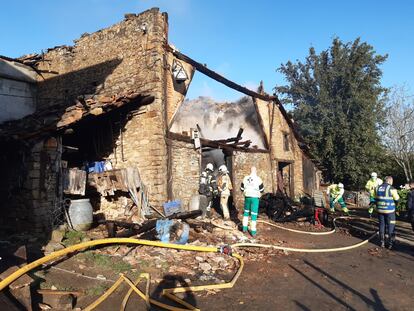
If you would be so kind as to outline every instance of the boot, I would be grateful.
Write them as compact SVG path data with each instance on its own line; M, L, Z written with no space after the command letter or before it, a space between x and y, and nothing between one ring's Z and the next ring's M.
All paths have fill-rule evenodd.
M385 238L386 237L382 236L380 238L380 246L381 248L385 248Z
M391 239L390 237L387 248L390 250L392 249L395 243L395 239L392 237Z
M207 218L211 219L211 210L208 210L206 213Z

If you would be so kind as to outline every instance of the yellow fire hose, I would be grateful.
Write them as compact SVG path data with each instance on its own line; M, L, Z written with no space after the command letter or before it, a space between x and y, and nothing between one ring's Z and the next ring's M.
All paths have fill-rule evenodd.
M377 231L368 238L358 243L349 246L333 248L323 249L311 249L295 248L279 246L270 244L250 243L238 243L231 245L233 248L248 247L257 247L270 248L294 252L315 253L334 252L343 251L353 249L361 246L368 243L372 239L377 235ZM351 216L341 216L333 219L334 229L330 231L326 232L310 232L297 230L288 228L265 221L259 219L258 222L266 224L285 230L297 233L313 235L324 235L334 233L336 230L336 221L339 219L359 219L372 221L370 219L366 219L361 217Z
M109 238L107 239L100 239L86 242L70 246L61 250L54 252L35 261L24 266L10 275L0 282L0 291L2 290L11 283L18 278L29 271L47 262L74 252L95 246L99 245L112 244L129 244L153 246L157 247L178 249L183 250L203 252L217 252L218 248L214 247L210 247L186 245L182 245L146 240L137 239L129 238Z
M149 297L149 287L150 277L148 273L142 273L135 282L130 281L128 278L121 274L119 279L101 296L94 302L84 309L86 311L90 311L94 309L107 298L125 281L130 287L130 288L123 300L121 307L121 311L125 309L129 298L132 292L136 292L146 303L148 308L152 304L167 310L175 311L200 310L174 295L177 293L202 291L206 290L232 288L235 284L240 276L244 267L244 262L241 256L237 254L233 254L231 255L239 260L240 265L238 270L230 282L217 284L195 286L179 287L163 289L162 294L171 300L185 307L186 308L180 308L168 305L158 301ZM147 280L145 294L135 286L144 278Z
M91 311L108 297L124 282L131 286L122 303L121 310L124 310L129 298L133 291L146 301L147 307L151 304L156 305L167 310L177 311L190 310L199 310L173 294L193 291L191 292L213 289L217 289L232 288L240 276L244 266L243 258L238 253L233 253L232 256L239 260L240 265L238 270L230 282L217 284L169 288L163 290L162 294L185 307L185 309L172 306L162 303L149 297L149 284L150 278L148 274L142 273L137 280L133 282L121 274L119 279L105 293L84 310ZM98 245L117 244L130 244L151 246L201 252L221 252L220 247L210 247L187 245L182 245L129 238L106 238L77 244L55 252L41 258L21 268L10 275L0 282L0 291L24 274L37 267L45 263L74 252ZM232 248L251 247L257 247L270 248L295 252L318 253L344 251L359 247L365 244L377 234L376 232L367 239L356 244L348 246L328 249L305 249L277 246L277 245L253 243L238 243L231 245ZM308 232L287 228L264 221L259 222L286 230L299 233L314 234L318 232ZM146 288L146 292L144 293L136 287L139 282L143 278L147 279ZM358 219L355 217L339 217L334 219L334 226L336 227L335 221L338 219ZM334 233L335 229L327 233L321 232L317 235Z

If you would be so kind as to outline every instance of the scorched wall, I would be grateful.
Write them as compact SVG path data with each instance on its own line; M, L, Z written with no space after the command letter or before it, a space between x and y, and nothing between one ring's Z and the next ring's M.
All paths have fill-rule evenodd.
M160 207L167 199L167 151L165 139L166 121L164 88L165 84L165 51L164 46L167 42L168 27L166 14L160 13L158 9L151 9L136 16L130 15L122 22L91 34L85 34L70 47L64 46L48 50L37 65L38 69L44 72L38 83L38 110L58 105L73 105L79 99L80 104L92 94L104 102L106 98L120 95L130 92L154 96L155 100L138 114L127 120L122 132L113 143L113 152L107 157L112 161L114 168L133 166L137 167L145 184L149 187L149 198L151 206ZM32 207L35 209L47 209L48 201ZM34 217L33 222L44 222L44 219ZM43 211L37 210L34 215L42 215ZM56 193L56 189L48 189L52 193ZM102 206L108 203L102 198Z

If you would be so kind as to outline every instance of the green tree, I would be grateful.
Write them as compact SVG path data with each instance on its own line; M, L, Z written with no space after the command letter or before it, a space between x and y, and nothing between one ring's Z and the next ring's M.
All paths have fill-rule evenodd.
M381 86L380 81L382 74L380 66L386 59L388 55L378 55L370 44L361 42L359 38L352 42L345 43L335 37L330 48L317 54L313 48L309 48L309 53L304 62L298 61L294 63L289 61L278 69L286 78L288 85L275 88L282 95L281 99L283 103L289 103L293 105L293 116L299 125L299 131L310 145L315 156L327 169L325 177L330 181L343 182L347 187L356 188L363 186L369 176L369 172L381 170L378 163L382 150L380 138L378 133L383 124L386 89Z

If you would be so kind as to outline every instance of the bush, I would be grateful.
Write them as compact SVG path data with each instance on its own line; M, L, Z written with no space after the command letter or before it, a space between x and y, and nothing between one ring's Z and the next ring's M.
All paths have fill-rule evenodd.
M409 191L410 190L404 189L399 189L401 190L397 190L400 198L396 207L396 211L399 212L406 211L407 209L407 199Z

